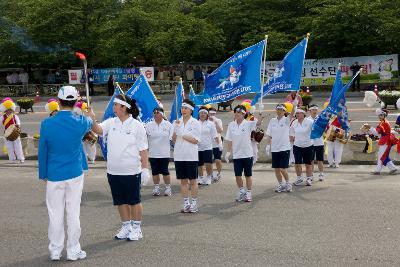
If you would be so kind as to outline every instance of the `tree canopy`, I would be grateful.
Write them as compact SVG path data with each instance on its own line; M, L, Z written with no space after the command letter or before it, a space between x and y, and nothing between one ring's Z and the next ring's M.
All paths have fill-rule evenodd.
M221 62L238 50L262 40L265 34L269 34L267 56L271 60L278 60L310 31L311 35L307 53L308 58L316 58L398 53L400 44L400 7L396 1L383 0L375 1L353 0L211 0L52 0L0 0L0 67L34 65L44 66L61 65L66 66L77 63L77 59L73 56L73 52L79 50L88 55L90 65L100 67L109 67L122 66L140 59L148 65L158 65L175 64L181 62Z

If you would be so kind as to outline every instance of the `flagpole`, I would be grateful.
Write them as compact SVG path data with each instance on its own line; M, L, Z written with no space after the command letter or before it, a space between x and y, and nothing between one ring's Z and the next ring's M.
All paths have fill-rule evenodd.
M263 96L263 92L264 94L263 88L265 76L266 68L266 50L268 38L268 35L265 35L264 55L263 58L263 70L261 82L261 93L259 107L259 112L261 113L263 109L263 100L262 102Z
M176 120L180 119L179 118L178 113L178 101L177 90L179 86L179 84L176 88L175 93L175 97L176 103L175 107L176 115ZM182 86L182 81L183 81L182 77L180 77L180 82L179 82ZM181 93L180 91L179 93Z

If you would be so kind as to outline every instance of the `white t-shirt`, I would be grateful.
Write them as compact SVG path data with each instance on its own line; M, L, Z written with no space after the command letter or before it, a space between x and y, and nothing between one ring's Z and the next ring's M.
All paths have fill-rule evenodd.
M323 134L320 138L312 139L313 145L316 146L323 146L324 144L324 139ZM310 116L307 118L313 121L315 121L316 117L315 119Z
M297 119L293 122L290 131L290 136L294 136L295 140L294 145L298 147L308 147L313 145L313 143L311 139L310 140L311 129L312 131L313 120L308 119L310 118L305 118L301 124L299 123Z
M191 117L184 125L183 120L181 117L179 126L177 127L177 131L182 134L177 137L174 147L174 161L198 161L198 144L193 144L183 139L181 136L188 135L194 138L199 142L201 141L201 127L199 121ZM175 128L176 122L174 122L172 127L174 132Z
M210 121L207 120L203 122L199 120L199 121L201 128L201 140L198 145L198 149L199 151L212 150L213 146L213 140L214 142L216 137L217 139L217 131L214 123Z
M267 128L266 135L270 136L271 138L271 152L277 152L290 150L290 141L289 137L290 127L290 118L288 117L283 116L279 121L278 118L272 118L269 123Z
M149 150L149 158L170 158L170 137L172 133L173 128L171 123L166 120L162 120L160 124L158 124L153 120L145 125L148 140Z
M148 147L146 131L143 125L131 116L122 123L118 117L108 119L99 124L103 131L103 137L107 134L107 173L114 175L134 175L142 172L141 164L141 160L139 152L147 149Z
M221 119L217 118L214 115L213 117L213 121L210 121L216 125L218 125L221 129L222 131L223 129L223 124ZM217 137L220 143L217 143L213 138L213 143L212 141L213 146L212 146L213 148L220 147L221 142L222 142L221 138L221 134L217 132Z
M257 121L251 121L243 120L239 125L236 120L229 123L225 138L228 141L232 141L232 149L233 159L248 158L253 157L253 152L251 138L251 132L256 129L256 125Z

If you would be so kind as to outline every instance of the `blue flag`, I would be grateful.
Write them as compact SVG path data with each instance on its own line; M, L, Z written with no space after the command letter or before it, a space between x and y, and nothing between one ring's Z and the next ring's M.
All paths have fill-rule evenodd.
M108 103L104 113L102 121L104 121L110 118L115 117L115 115L113 111L114 99L117 95L122 94L123 94L123 92L119 86L116 86L116 88L113 95ZM104 138L99 136L98 141L99 144L101 149L102 154L104 159L107 160L107 136L104 136Z
M195 108L194 108L192 116L197 119L198 117L198 112L202 102L203 102L202 95L196 95L193 89L194 88L190 88L189 97L189 99L195 103Z
M129 90L126 92L126 96L131 97L129 98L135 99L140 112L139 118L144 124L152 120L153 112L154 108L159 106L158 102L150 86L143 74L141 74Z
M170 118L169 120L171 123L177 119L181 118L181 114L180 111L182 103L185 98L185 94L182 82L179 82L177 86L176 93L171 109ZM178 111L178 115L177 113Z
M345 103L345 94L352 84L354 80L359 74L359 71L344 87L342 81L340 67L337 72L330 99L328 106L317 116L313 124L312 130L310 136L311 140L312 139L320 138L324 132L327 126L332 115L338 114L338 112L342 112L342 116L338 116L339 121L346 132L349 128L348 119L348 114L347 109Z
M274 94L278 92L289 91L298 91L300 87L301 78L303 65L308 41L308 38L305 38L287 53L284 58L276 67L273 74L273 77L269 78L267 83L263 84L263 96L268 95ZM253 98L252 105L255 105L258 101L261 95L261 91Z
M261 86L261 70L262 56L265 44L265 40L240 51L235 54L227 60L218 68L210 74L205 76L205 81L203 95L204 99L202 104L214 103L218 103L230 100L235 98L238 96L249 93L256 93L260 92Z

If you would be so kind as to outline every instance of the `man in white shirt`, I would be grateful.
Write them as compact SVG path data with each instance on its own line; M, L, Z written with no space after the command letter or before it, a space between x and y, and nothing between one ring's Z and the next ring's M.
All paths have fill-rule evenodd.
M289 166L290 148L291 148L289 135L290 129L290 124L293 117L294 112L295 108L293 108L289 117L284 116L286 109L283 104L278 104L275 109L276 111L277 117L271 119L268 125L266 134L267 141L266 152L267 157L272 151L272 167L275 171L275 175L278 181L278 185L274 192L278 193L286 191L287 192L292 192L292 186L289 180L289 176L287 170ZM284 185L282 182L283 176L286 182Z
M312 173L312 165L311 165L313 153L313 144L310 138L313 122L311 119L305 118L306 112L301 109L297 109L296 114L297 119L292 123L290 136L294 139L294 143L293 150L295 158L295 167L297 178L293 185L301 185L303 181L302 174L302 164L306 164L306 176L307 174L306 185L310 187L313 180Z
M322 136L319 138L311 140L313 141L313 155L312 159L313 159L312 163L313 173L314 171L314 160L317 161L319 173L319 181L323 181L324 179L324 164L323 166L324 160L324 137ZM314 120L316 119L318 111L318 106L314 104L313 104L309 107L310 115L309 119Z

